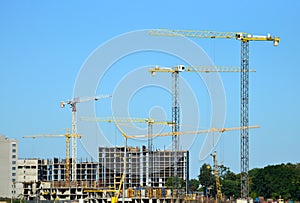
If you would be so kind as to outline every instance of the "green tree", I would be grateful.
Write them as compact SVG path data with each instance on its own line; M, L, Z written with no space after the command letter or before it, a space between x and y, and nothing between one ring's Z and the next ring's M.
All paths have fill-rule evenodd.
M240 176L235 174L228 169L230 168L228 168L225 173L222 174L221 179L221 186L222 192L225 196L226 197L239 197L240 195Z
M275 199L280 198L286 199L300 200L300 164L295 164L287 163L289 164L284 164L267 166L263 168L257 168L249 170L249 176L250 196L253 198L260 196L267 198L271 198ZM222 192L226 197L233 196L237 198L240 196L240 174L235 174L229 170L230 169L224 166L219 166L219 171L221 184L221 188ZM214 195L215 191L215 178L211 170L211 166L207 164L203 164L200 169L200 173L198 177L204 193L206 196L207 189L210 188L212 189L209 195Z
M168 178L166 182L166 186L170 188L176 187L178 189L184 189L186 186L185 181L181 178L172 176Z
M262 169L256 169L249 171L250 180L250 184L252 193L269 198L279 198L279 196L285 199L289 199L300 200L300 168L299 164L292 164L288 163L288 164L275 165L271 166L267 166Z
M201 168L200 169L200 173L198 177L199 179L199 181L203 189L204 195L208 195L207 194L208 189L214 186L215 181L214 175L212 173L211 166L208 164L203 164Z

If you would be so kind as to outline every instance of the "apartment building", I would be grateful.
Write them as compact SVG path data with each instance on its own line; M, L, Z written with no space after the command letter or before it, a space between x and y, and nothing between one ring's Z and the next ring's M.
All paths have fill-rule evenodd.
M18 143L16 139L10 139L4 136L5 135L0 135L0 188L0 197L7 197L11 198L16 196L17 172L18 149Z

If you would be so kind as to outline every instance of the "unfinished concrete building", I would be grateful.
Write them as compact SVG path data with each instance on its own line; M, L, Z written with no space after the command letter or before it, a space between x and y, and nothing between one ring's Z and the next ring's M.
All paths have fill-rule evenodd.
M23 160L19 160L18 175L18 179L23 182L23 192L24 200L62 200L97 199L97 202L105 203L110 201L121 181L120 181L125 169L126 173L124 182L125 186L125 197L129 202L135 198L173 198L166 185L168 179L174 175L174 165L176 162L177 172L177 177L188 181L188 175L189 155L188 151L178 151L176 155L174 151L167 150L161 151L149 151L144 147L126 147L119 146L115 147L99 147L99 161L95 162L86 160L78 160L77 165L77 181L66 180L66 160L56 158L49 160L37 159ZM174 161L174 157L177 157L177 162Z
M188 180L189 178L189 155L188 151L177 151L177 152L165 150L163 151L154 151L149 153L149 163L150 161L149 168L149 181L148 185L154 187L165 187L167 181L169 177L171 177L175 176L174 171L175 173L175 168L174 164L176 164L177 170L177 177L182 179L184 180ZM173 157L177 157L177 161L175 162Z
M85 160L81 159L77 162L77 167L76 185L79 186L84 186L89 187L94 186L98 176L97 171L98 173L98 163L91 160L90 161L86 159ZM52 182L54 182L58 185L62 185L64 181L65 183L66 181L66 161L67 160L63 159L54 158L51 164L52 174ZM71 184L75 182L74 180L70 180L67 184ZM70 175L71 173L72 175L72 170L70 167Z
M97 179L98 163L86 160L81 160L77 165L77 181L66 181L66 160L64 159L54 158L52 159L22 159L18 160L17 179L18 181L23 183L23 189L22 193L25 200L32 200L36 198L43 200L56 199L54 198L63 199L74 200L78 198L83 198L82 193L83 188L90 187L97 187L96 182ZM81 192L73 192L77 190L81 190ZM49 195L51 190L52 197ZM70 191L66 193L61 191Z
M180 151L176 152L177 160L178 161L174 162L175 152L169 150L159 151L149 151L144 147L141 149L137 147L127 147L126 158L124 160L125 152L125 147L99 147L99 183L101 187L112 187L115 183L123 175L125 165L126 167L125 188L140 187L150 186L151 187L165 187L168 179L174 175L174 164L176 163L177 171L177 177L187 181L188 179L189 156L188 151ZM124 164L126 159L126 165Z
M125 155L125 147L116 147L99 147L99 181L100 187L107 188L115 186L116 182L120 182L121 177L124 171L124 165L126 167L125 188L134 187L140 187L141 175L140 171L141 161L140 162L141 154L139 147L127 147L126 156L126 160L124 159ZM127 164L125 165L125 160Z
M52 161L50 160L42 159L38 159L32 158L34 159L19 159L17 163L18 163L17 174L17 178L19 182L30 182L47 181L51 181L52 179L52 169L51 171L52 165L51 166Z

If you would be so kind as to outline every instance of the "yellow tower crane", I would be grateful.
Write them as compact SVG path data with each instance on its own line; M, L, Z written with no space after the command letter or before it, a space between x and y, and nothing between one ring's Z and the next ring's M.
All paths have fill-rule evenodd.
M260 126L256 125L254 126L245 126L226 128L214 128L203 130L190 131L180 132L169 132L165 133L153 134L150 136L155 137L172 136L173 136L176 134L178 136L188 135L195 134L212 133L216 132L223 133L227 131L234 131L238 130L251 129L260 128ZM126 133L124 131L117 123L116 125L117 127L126 141L126 147L127 145L127 140L128 138L133 139L141 138L145 138L149 137L149 135L129 135ZM176 185L176 183L172 183L174 184ZM175 152L174 156L176 154ZM176 165L178 164L176 163L175 163ZM175 188L176 190L177 188L175 187ZM175 169L175 166L174 167Z
M66 181L70 181L70 139L75 137L77 138L81 138L81 135L77 134L70 134L68 129L68 131L64 134L42 134L27 136L23 136L23 138L34 138L32 139L39 138L48 138L65 137L66 139L66 173Z
M218 163L216 155L217 156L216 150L215 152L210 155L213 157L214 167L214 173L216 185L216 189L217 193L216 198L217 202L222 201L223 196L222 198L221 186L220 181L219 170Z
M221 39L233 39L241 41L241 66L240 85L241 83L240 92L240 99L241 104L240 109L241 113L241 117L240 126L249 126L249 41L272 41L274 46L279 46L280 38L269 34L265 35L255 35L244 32L224 32L212 31L190 30L184 30L162 29L149 30L149 35L160 36L174 36L172 37L180 36L198 38ZM240 154L241 162L241 198L246 199L249 195L249 182L248 178L249 162L249 134L248 129L242 129L240 133L241 135L241 156Z
M175 153L174 156L174 176L177 176L177 167L175 163L177 162L177 152L179 149L179 138L176 132L180 132L180 118L179 85L179 79L178 77L180 72L202 72L206 73L215 72L240 72L242 71L240 67L228 66L189 66L180 65L169 68L159 67L157 66L153 68L150 68L149 71L153 76L158 72L162 72L171 73L173 78L172 83L172 122L175 124L172 126L172 130L174 134L172 137L172 149ZM255 70L250 70L251 72L255 72Z

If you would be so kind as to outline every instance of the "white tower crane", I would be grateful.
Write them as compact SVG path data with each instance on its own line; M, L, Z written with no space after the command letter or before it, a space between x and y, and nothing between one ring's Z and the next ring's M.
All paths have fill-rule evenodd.
M77 103L92 101L94 100L95 101L105 98L109 98L112 96L108 95L100 95L102 96L89 97L85 97L79 98L79 97L71 99L66 102L62 101L60 103L60 107L63 108L64 108L66 104L70 105L72 109L72 135L76 135L77 133L77 111L76 107ZM76 136L72 136L72 180L75 181L76 181L77 173L76 174L77 168L76 164L77 156L77 138Z

